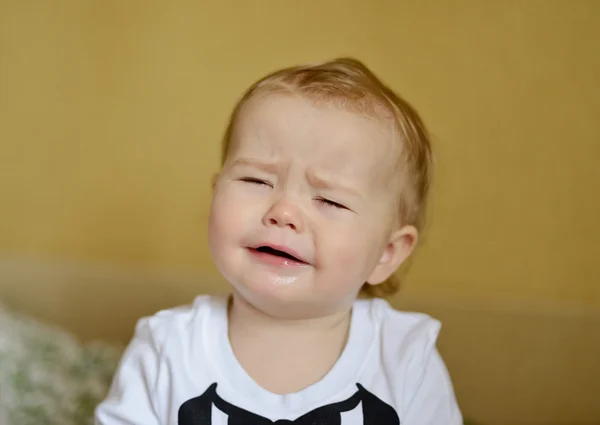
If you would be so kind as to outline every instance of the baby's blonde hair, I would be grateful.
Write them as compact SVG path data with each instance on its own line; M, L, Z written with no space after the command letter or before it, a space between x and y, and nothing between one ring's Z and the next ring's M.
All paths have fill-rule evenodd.
M412 106L389 88L379 79L361 62L353 58L339 58L327 62L290 67L273 72L254 83L245 93L236 105L231 115L224 137L222 147L222 163L226 160L237 119L242 108L247 101L259 95L274 93L289 93L301 95L315 102L335 105L350 111L376 118L391 118L402 145L397 162L402 180L402 189L400 193L398 216L402 225L412 225L421 231L424 221L426 199L430 184L432 156L429 135L420 117ZM391 295L397 291L400 285L397 279L391 278L379 285L364 284L361 291L364 295L377 296Z

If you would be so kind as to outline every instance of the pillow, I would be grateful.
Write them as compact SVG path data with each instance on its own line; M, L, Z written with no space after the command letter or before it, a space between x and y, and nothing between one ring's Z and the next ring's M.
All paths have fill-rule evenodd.
M123 347L104 343L83 344L67 332L11 310L0 304L0 393L0 425L37 425L42 424L55 425L93 425L93 412L95 407L107 393L113 374L122 352Z

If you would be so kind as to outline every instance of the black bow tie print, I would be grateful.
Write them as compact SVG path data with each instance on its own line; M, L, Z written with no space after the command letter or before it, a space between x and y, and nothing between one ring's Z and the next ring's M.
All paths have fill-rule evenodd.
M225 401L215 394L217 398L214 401L214 406L224 413L228 415L228 425L321 425L341 425L341 413L353 410L357 407L360 402L360 393L356 392L353 396L344 401L320 407L294 420L286 420L284 419L273 421L240 408Z
M273 421L227 402L216 393L217 384L213 383L201 396L187 401L181 405L178 414L178 425L211 425L212 419L212 406L227 415L227 425L341 425L341 414L353 410L362 402L364 425L400 425L399 419L394 409L389 405L385 403L358 384L358 391L346 400L322 406L311 411L294 420L281 419Z

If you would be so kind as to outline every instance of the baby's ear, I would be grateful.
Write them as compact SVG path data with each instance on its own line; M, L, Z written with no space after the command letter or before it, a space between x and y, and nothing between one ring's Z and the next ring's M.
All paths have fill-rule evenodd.
M418 230L413 226L404 226L392 234L384 250L378 263L370 276L367 280L367 284L376 285L382 283L391 276L412 253L416 245L418 238Z

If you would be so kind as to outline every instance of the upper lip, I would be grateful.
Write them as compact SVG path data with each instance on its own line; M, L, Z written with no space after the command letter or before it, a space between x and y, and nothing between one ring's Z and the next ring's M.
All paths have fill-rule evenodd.
M251 249L268 248L275 250L280 251L295 258L301 262L309 264L309 262L302 257L299 253L285 246L281 245L274 244L268 243L261 243L251 246Z

